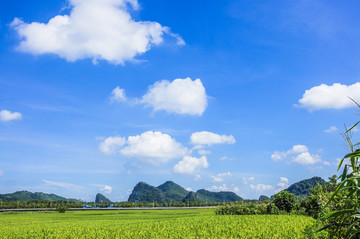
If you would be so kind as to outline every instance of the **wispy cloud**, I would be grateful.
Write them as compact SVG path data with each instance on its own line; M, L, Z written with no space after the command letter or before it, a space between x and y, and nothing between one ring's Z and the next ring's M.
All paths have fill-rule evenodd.
M326 133L330 133L337 132L340 130L335 126L331 126L331 127L323 131Z
M79 190L83 190L84 188L83 186L69 183L61 182L52 181L44 179L42 181L46 184L52 186L58 187L60 188L64 188L70 190L75 190L73 191Z

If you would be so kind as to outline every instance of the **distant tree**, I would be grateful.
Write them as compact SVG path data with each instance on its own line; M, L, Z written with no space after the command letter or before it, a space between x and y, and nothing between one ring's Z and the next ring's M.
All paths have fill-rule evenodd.
M336 189L338 185L337 180L337 175L332 175L334 176L328 177L329 181L325 183L324 190L326 192L334 192Z
M284 210L282 211L290 212L295 208L297 203L296 196L293 194L286 191L283 191L279 193L274 195L274 199L273 201L276 206L279 210Z
M62 206L59 206L55 209L60 213L65 213L68 209L68 207L64 205L60 205Z

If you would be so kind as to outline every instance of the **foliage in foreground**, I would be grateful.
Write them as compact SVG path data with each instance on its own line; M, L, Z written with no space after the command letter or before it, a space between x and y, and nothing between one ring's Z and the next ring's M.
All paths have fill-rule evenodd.
M316 221L310 217L291 215L259 215L237 216L223 216L221 217L214 215L213 210L194 209L192 210L142 210L120 211L82 212L69 212L65 214L60 214L52 212L40 213L27 213L5 214L0 217L0 235L4 238L304 238L304 231Z
M346 238L351 239L356 238L360 238L360 204L359 200L360 196L360 150L358 147L360 143L352 144L351 130L355 128L360 122L359 121L342 135L346 141L350 152L340 161L338 171L343 166L343 173L339 176L340 183L331 197L328 204L335 203L334 209L321 218L321 219L328 224L322 230L327 229L330 233L331 238ZM360 109L360 105L354 101L357 105Z

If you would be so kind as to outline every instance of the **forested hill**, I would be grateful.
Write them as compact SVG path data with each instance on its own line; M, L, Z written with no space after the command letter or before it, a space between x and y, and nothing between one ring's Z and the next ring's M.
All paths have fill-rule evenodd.
M110 202L112 201L103 195L104 194L98 193L95 198L95 203L112 203Z
M282 191L286 191L295 195L299 197L304 197L309 196L310 193L312 188L316 187L319 184L323 186L325 185L326 181L320 177L314 177L312 178L303 180L293 184L291 186L284 190Z
M65 201L76 202L80 202L80 200L74 199L70 199L53 194L48 194L40 192L36 192L34 193L26 191L18 191L13 193L7 194L0 194L0 199L1 199L5 201L21 201L26 202L34 200L47 201Z
M171 199L177 202L181 202L187 195L189 192L185 189L179 185L171 181L168 181L163 184L157 187L159 189L163 192L166 197Z
M191 202L195 201L200 202L205 202L212 203L210 202L237 201L242 200L242 198L232 192L212 192L202 189L195 192L190 192L185 189L179 185L171 181L168 181L163 184L157 187L152 186L144 182L138 183L134 188L128 200L130 202L155 202L159 203L172 202Z

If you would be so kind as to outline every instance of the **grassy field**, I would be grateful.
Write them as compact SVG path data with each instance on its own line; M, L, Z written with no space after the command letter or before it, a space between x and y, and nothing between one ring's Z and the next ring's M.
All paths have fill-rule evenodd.
M303 232L305 227L314 223L313 218L302 216L274 215L225 216L216 216L213 209L194 209L190 210L142 210L120 211L87 211L67 212L62 214L55 212L38 212L16 213L13 214L5 213L0 214L0 237L3 238L303 238Z

